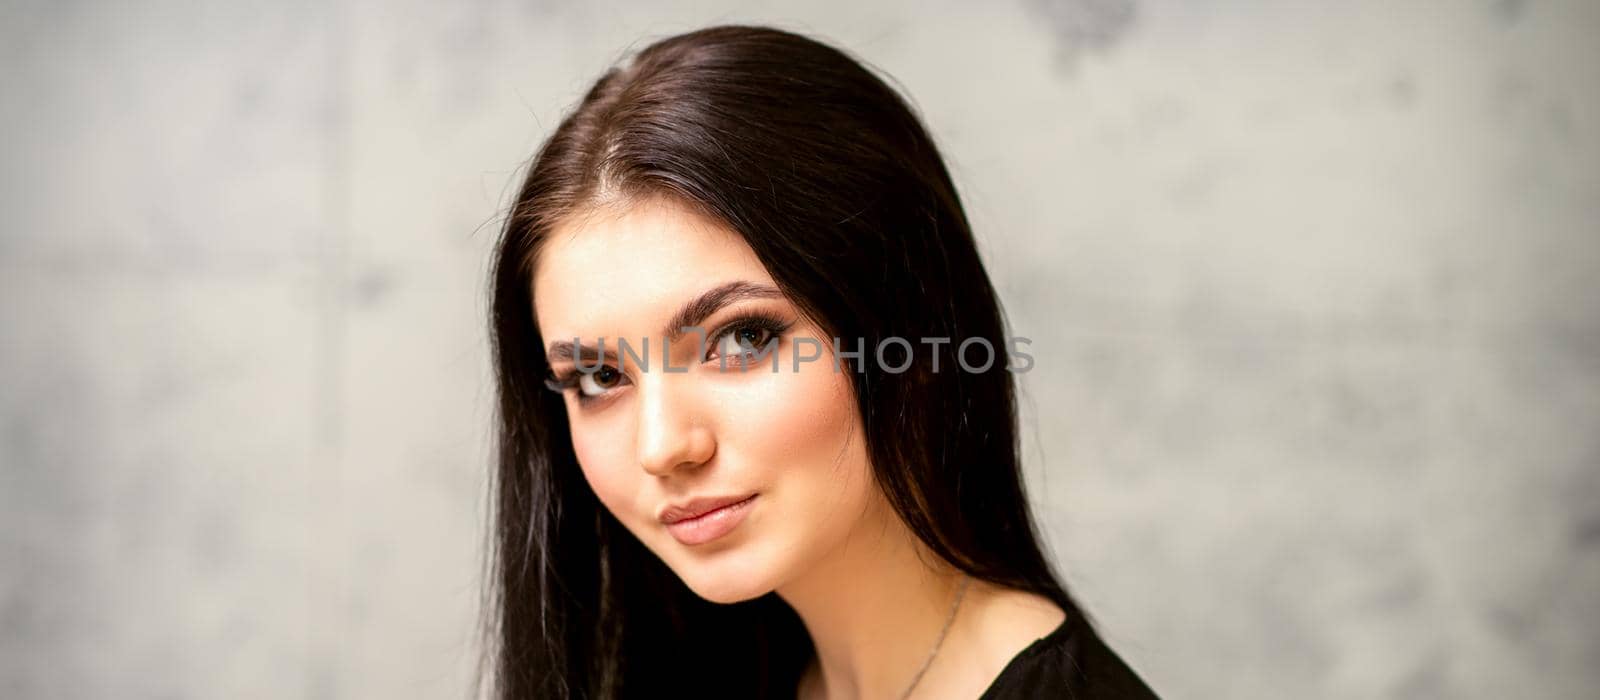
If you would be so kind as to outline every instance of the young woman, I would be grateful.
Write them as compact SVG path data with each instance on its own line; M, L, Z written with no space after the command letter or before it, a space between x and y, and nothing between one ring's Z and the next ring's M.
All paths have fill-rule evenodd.
M1041 552L1019 473L1011 341L956 192L935 145L903 99L855 60L815 40L767 27L721 26L663 39L602 76L538 152L507 220L493 270L492 329L500 395L493 594L494 690L500 698L667 696L845 698L1154 697L1098 637Z

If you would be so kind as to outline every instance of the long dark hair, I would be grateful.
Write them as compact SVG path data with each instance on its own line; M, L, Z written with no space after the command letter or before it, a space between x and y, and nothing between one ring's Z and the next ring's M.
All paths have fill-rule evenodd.
M1002 356L1008 345L999 301L980 259L966 215L940 154L911 107L881 79L847 54L811 38L763 26L716 26L660 40L601 77L540 148L508 216L493 265L492 334L498 381L498 469L493 480L495 520L489 606L494 690L500 698L609 697L685 687L789 698L814 649L796 613L773 594L733 605L713 604L694 594L602 506L586 484L572 449L563 399L542 385L548 369L533 310L531 270L542 240L556 223L599 202L665 195L729 227L748 243L780 288L825 332L873 352L883 338L952 338L955 342L914 344L911 370L900 373L905 345L889 344L885 362L846 362L876 480L898 514L931 551L978 579L1047 596L1072 615L1081 615L1042 552L1020 477L1013 378L1002 357L985 372L966 371L957 364L957 343L982 337Z

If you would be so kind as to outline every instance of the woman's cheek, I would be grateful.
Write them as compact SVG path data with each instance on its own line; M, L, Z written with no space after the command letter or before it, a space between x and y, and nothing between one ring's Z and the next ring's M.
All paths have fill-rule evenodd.
M724 392L721 440L725 446L751 456L756 464L783 468L784 472L792 473L796 467L825 466L838 457L851 428L856 409L844 375L834 372L828 360L799 364L798 371L786 361L775 374L767 367L760 369L761 375L733 385Z
M626 455L626 447L632 444L589 429L573 426L572 434L574 452L584 477L602 504L623 522L630 522L629 514L618 509L627 505L638 475L624 472L630 463Z

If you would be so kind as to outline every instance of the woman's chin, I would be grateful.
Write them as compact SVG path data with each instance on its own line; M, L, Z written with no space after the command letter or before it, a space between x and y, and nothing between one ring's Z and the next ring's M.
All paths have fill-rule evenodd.
M688 562L672 567L688 588L702 598L714 603L725 604L739 603L761 597L774 590L765 571L748 567L727 566L734 562L720 562L713 564L702 562Z
M690 585L690 588L699 596L711 602L721 604L731 604L743 602L761 597L772 590L742 585L724 586L715 586L707 588L701 588Z

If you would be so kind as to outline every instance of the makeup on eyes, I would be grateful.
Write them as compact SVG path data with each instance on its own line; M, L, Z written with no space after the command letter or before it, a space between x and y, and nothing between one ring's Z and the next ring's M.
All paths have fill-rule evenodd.
M706 336L705 353L700 359L700 363L718 362L719 369L734 370L745 369L747 357L764 358L769 343L779 338L794 325L793 321L764 310L753 309L741 312L725 322L713 333ZM578 388L577 398L581 405L604 399L617 384L610 383L625 381L628 375L612 364L604 363L607 359L620 356L618 352L607 351L603 357L590 357L581 361L582 370L576 364L549 372L544 381L546 388L559 393ZM640 344L648 367L648 341ZM630 342L630 352L626 353L628 359L637 361ZM727 359L725 355L737 352L737 361Z

